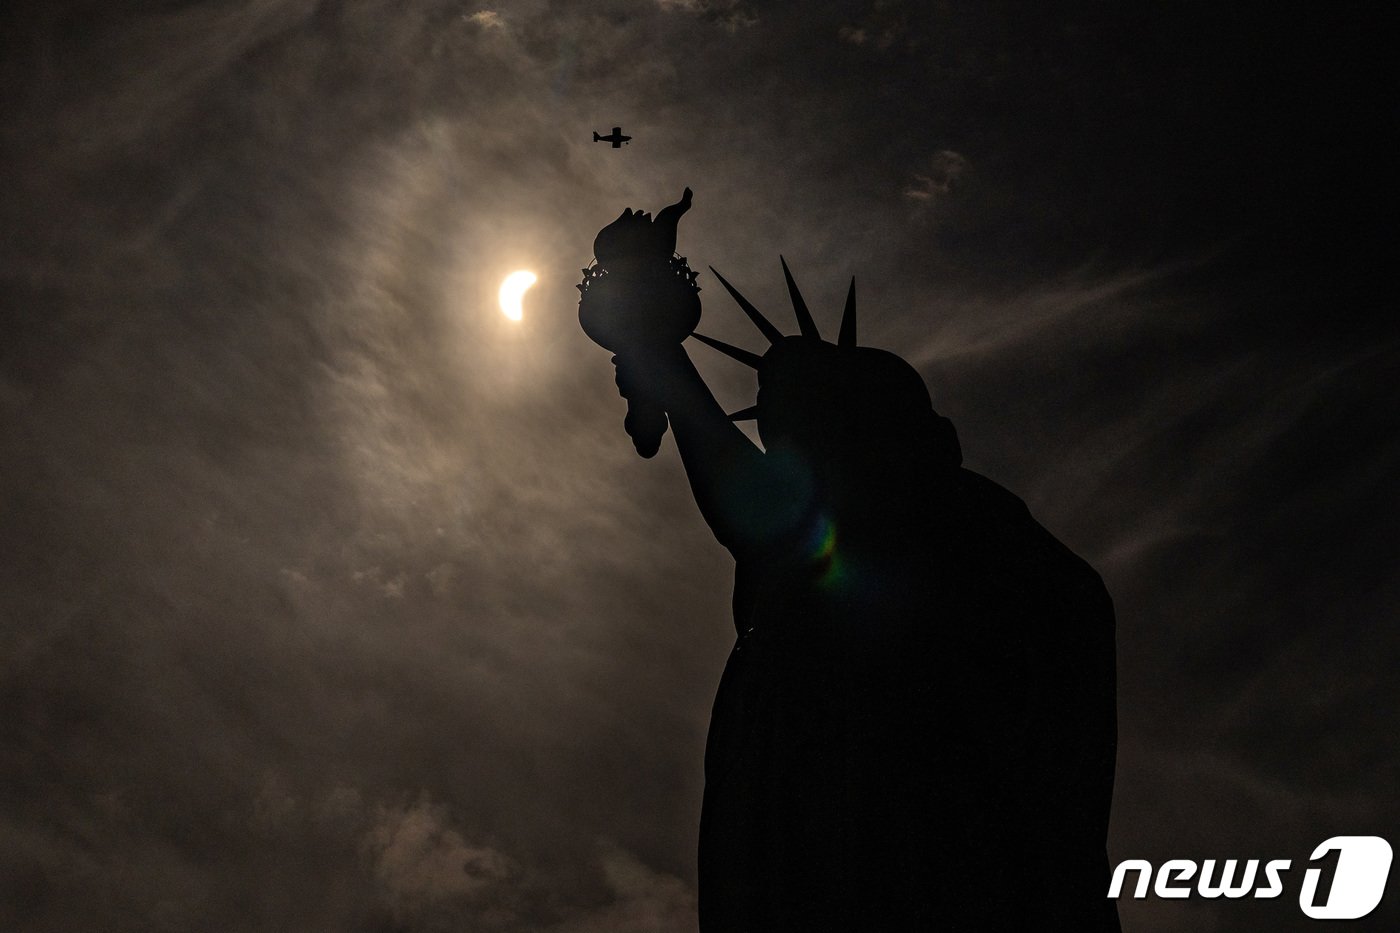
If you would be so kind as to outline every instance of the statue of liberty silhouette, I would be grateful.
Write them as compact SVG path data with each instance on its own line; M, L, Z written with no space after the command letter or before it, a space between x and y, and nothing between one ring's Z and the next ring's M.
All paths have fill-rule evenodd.
M581 288L580 319L586 333L615 354L618 387L629 402L627 429L642 456L654 455L669 428L703 518L736 561L733 607L736 640L717 689L705 754L705 788L699 835L699 911L704 931L1117 931L1105 850L1116 744L1114 612L1099 575L1041 526L1014 494L964 467L956 430L935 410L920 373L893 352L859 345L853 279L835 344L823 339L787 263L780 259L798 331L787 335L722 276L714 275L768 344L758 353L692 332L701 318L696 273L674 252L677 224L692 202L689 188L683 199L655 216L629 210L600 232ZM688 335L758 372L756 405L727 415L701 379L682 344ZM761 448L734 423L755 418Z

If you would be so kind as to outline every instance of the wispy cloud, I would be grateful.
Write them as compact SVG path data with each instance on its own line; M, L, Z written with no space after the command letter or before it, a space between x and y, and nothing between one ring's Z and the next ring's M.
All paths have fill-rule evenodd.
M499 12L492 10L479 10L464 16L468 21L487 29L499 29L505 27L505 20Z
M929 206L951 192L958 180L968 169L968 161L964 156L950 150L940 150L932 156L925 170L913 173L913 180L903 191L904 197L922 206Z
M757 25L759 21L758 16L740 0L655 0L658 7L667 13L680 13L693 16L731 32Z
M486 889L506 878L511 869L509 859L493 849L468 845L460 834L448 824L445 808L421 800L408 807L380 807L363 841L371 859L375 876L382 886L398 923L412 923L415 919L457 902L469 903Z

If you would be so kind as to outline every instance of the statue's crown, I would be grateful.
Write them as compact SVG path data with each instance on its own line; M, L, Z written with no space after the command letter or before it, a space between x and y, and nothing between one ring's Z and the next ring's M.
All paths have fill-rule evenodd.
M926 389L916 371L894 353L857 345L857 317L855 283L852 278L847 294L836 344L824 340L785 260L779 256L798 326L798 335L785 335L712 266L711 271L769 343L769 349L760 355L699 333L691 334L698 340L756 370L761 384L777 380L813 383L857 382L869 383L872 379L909 400L912 393L914 403L930 406ZM734 421L756 419L762 414L760 404L729 415Z
M857 345L857 319L854 278L849 287L836 344L824 341L785 260L780 259L800 333L786 336L714 268L710 269L770 344L761 355L694 332L691 336L758 371L759 397L755 405L729 415L731 421L756 420L763 441L797 445L808 452L847 459L873 456L888 464L891 453L913 464L956 466L961 463L961 452L952 425L934 410L924 379L912 365L891 351Z

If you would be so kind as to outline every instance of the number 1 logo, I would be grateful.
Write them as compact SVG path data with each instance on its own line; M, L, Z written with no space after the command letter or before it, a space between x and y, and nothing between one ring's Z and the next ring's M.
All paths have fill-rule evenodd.
M1310 862L1323 865L1306 871L1299 897L1299 903L1304 915L1314 919L1357 919L1366 916L1379 904L1383 896L1392 860L1392 849L1385 839L1374 836L1338 836L1326 840L1311 853Z

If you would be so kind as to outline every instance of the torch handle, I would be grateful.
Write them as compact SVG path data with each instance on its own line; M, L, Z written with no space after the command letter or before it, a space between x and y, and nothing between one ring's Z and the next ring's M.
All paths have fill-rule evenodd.
M624 428L632 440L637 453L644 458L652 458L658 451L663 437L668 427L667 415L662 407L648 400L633 398L628 401L628 412L624 420Z
M644 458L651 458L658 452L661 441L668 427L668 418L662 405L640 393L626 363L618 356L613 356L616 369L616 382L620 393L628 402L628 410L624 422L624 429L631 439L638 454Z

